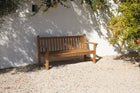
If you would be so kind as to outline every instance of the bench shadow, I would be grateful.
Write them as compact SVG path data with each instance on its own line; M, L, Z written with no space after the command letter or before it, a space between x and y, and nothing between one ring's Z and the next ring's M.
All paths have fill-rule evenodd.
M45 66L39 66L36 64L30 64L30 65L15 67L13 67L4 69L0 69L0 74L11 73L12 75L20 73L24 73L35 72L42 70L46 69L45 68ZM84 60L84 58L76 58L74 59L64 60L60 61L56 61L50 62L50 66L49 69L52 69L54 67L63 67L70 64L75 64L85 62L89 62L89 61L93 62L91 61L93 60L89 59ZM98 59L95 61L98 62L102 57L97 56Z
M84 57L80 57L82 58L77 58L69 60L57 61L50 62L50 65L49 69L52 69L54 67L60 67L58 66L63 67L70 64L74 64L87 62L91 61L92 63L92 59L90 57L85 60L84 61ZM96 59L96 63L103 57L97 56L98 59Z

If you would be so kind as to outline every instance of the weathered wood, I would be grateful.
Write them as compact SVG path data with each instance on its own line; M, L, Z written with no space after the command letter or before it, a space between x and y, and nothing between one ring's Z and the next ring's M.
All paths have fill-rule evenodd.
M93 63L96 63L96 51L97 43L87 42L85 43L88 44L93 44L93 50L94 48L93 57Z
M51 52L53 50L52 46L53 48L52 43L52 39L49 39L50 43L50 47L49 48Z
M72 39L70 37L70 51L72 48Z
M67 39L67 45L66 43L67 47L66 51L69 50L69 36Z
M85 62L87 57L85 54L84 57Z
M46 58L45 56L46 60L46 64L45 62L46 70L50 69L49 68L49 49L47 47Z
M81 46L82 42L81 38L79 38L80 44L79 42L80 46L79 48L82 48L82 44Z
M97 44L94 44L94 48L93 57L93 63L96 63L96 50Z
M84 55L84 59L86 59L86 55L91 54L93 54L93 61L95 64L96 60L96 49L97 43L86 42L86 35L84 34L85 35L77 36L68 36L52 37L41 37L37 36L37 40L38 52L38 65L43 64L42 62L41 64L41 57L45 57L46 63L43 65L45 65L47 70L49 69L49 59L52 58L66 57L73 56ZM87 44L93 44L94 46L93 50L91 50L87 49Z
M76 38L73 38L74 44L74 49L76 49Z
M44 40L44 46L48 46L46 44L46 40ZM45 53L47 51L45 47L44 50Z
M43 44L42 46L42 39L40 43L41 48L40 51L43 52L43 47L42 49Z
M38 53L38 65L40 66L41 65L41 61L40 50L40 44L39 39L40 39L38 35L37 37L37 41Z
M76 47L77 48L79 48L79 40L78 42L79 37L77 37L76 42L77 42Z
M62 50L64 50L64 41L62 37L61 40Z
M55 42L56 40L56 51L58 51L59 50L58 45L58 39L56 38Z
M87 48L86 39L86 35L84 33L83 38L84 36L83 41L84 42L83 45L85 46L83 46L85 50Z
M83 48L83 42L84 44L83 39L83 38L81 38L81 48Z

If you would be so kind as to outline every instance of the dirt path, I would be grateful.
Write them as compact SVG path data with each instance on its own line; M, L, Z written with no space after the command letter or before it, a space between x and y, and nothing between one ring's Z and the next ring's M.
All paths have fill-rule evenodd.
M104 57L101 59L95 64L94 64L90 61L74 63L70 64L58 65L54 66L48 71L46 71L44 67L39 68L35 65L24 67L11 69L1 70L0 73L0 93L140 93L140 68L137 64L133 64L127 61L113 59L117 57L113 56L106 56L108 57Z

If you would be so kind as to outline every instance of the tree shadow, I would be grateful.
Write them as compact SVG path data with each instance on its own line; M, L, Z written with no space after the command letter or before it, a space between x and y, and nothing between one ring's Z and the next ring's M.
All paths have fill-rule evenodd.
M93 11L89 5L82 5L78 2L81 2L78 0L73 2L72 3L75 14L77 17L77 19L81 25L81 31L82 29L85 34L86 32L87 37L87 41L91 41L99 43L100 46L101 43L95 40L97 39L101 39L105 41L107 41L108 45L109 43L109 34L108 23L107 25L108 19L110 19L112 17L112 13L110 12L109 11L109 9L113 10L112 7L112 3L108 3L109 8L107 9L108 11L100 10L98 10L98 14ZM120 53L121 53L121 49L120 51L121 48L119 44L115 45L117 46L113 46L115 52ZM118 3L114 1L116 0L111 1L115 3L113 4L117 4ZM91 38L92 36L92 40ZM81 12L78 12L79 11Z
M115 58L113 59L118 60L124 60L124 61L132 63L132 64L139 63L139 68L140 66L140 55L139 57L138 52L132 51L134 52L130 52L126 54L121 54L123 55L118 56Z
M12 74L18 74L18 72L35 72L41 70L43 68L41 68L36 64L31 64L29 65L16 67L12 67L4 69L0 69L0 74L10 73L9 72Z

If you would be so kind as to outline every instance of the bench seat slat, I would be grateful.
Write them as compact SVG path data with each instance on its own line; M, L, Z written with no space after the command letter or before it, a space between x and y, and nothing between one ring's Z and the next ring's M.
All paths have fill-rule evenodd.
M53 58L64 57L74 56L81 55L93 54L94 51L93 50L83 49L73 49L75 50L64 51L60 51L50 52L49 54L49 58ZM40 53L42 57L43 55L45 58L45 51L44 53Z

